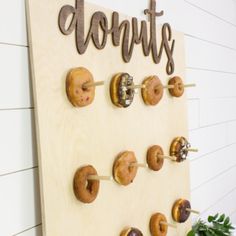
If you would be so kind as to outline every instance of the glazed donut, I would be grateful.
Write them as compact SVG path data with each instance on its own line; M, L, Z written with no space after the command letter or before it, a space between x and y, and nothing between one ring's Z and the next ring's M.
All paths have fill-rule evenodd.
M132 77L127 73L119 73L113 77L110 86L110 93L111 99L114 105L118 107L122 107L125 108L131 105L133 101L135 90L133 89L127 89L127 86L132 86L134 85L133 81L133 77Z
M94 82L93 75L85 68L81 67L70 70L67 75L66 82L66 93L69 100L73 106L78 107L83 107L88 105L92 103L94 99L95 95L95 87L83 88L84 85L88 83L92 83Z
M162 167L164 162L164 159L162 158L158 158L158 155L162 155L164 154L162 148L160 146L156 145L155 145L151 147L150 147L147 152L147 163L149 168L155 171L159 171Z
M183 82L181 78L177 76L173 77L173 78L169 80L168 84L170 85L174 85L174 88L170 88L169 91L172 96L177 97L181 97L183 95L184 91L184 86Z
M180 199L174 203L172 210L172 216L175 221L180 223L184 223L189 218L190 214L190 212L185 209L191 209L191 205L189 201L188 200Z
M73 183L74 193L77 199L84 203L89 203L93 202L96 198L98 193L100 184L99 180L87 180L88 176L93 175L97 175L97 172L93 166L89 165L87 166L85 166L78 169L75 174Z
M127 228L122 231L120 235L121 236L143 236L142 232L138 229L136 228L132 228L134 227L130 228Z
M157 76L151 76L146 79L145 79L143 83L145 86L145 88L142 88L142 96L145 104L148 105L155 105L159 103L163 96L163 86L160 80Z
M131 166L131 164L136 163L137 163L137 161L134 152L129 151L125 151L125 152L120 153L116 159L113 166L113 176L116 182L120 184L125 186L128 185L133 182L134 179L137 173L137 169L139 169L135 166Z
M151 217L149 225L151 234L153 236L166 236L168 231L168 229L167 225L161 224L161 222L167 222L166 218L163 214L159 213L155 213L157 214L152 215L152 217Z
M186 160L188 154L188 150L191 146L187 140L186 138L182 137L176 137L172 142L170 148L170 156L175 156L177 162L181 162L185 160Z

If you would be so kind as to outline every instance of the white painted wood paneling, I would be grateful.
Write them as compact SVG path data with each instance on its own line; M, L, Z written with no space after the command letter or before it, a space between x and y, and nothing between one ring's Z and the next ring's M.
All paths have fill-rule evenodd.
M226 127L227 137L227 143L229 144L236 143L236 121L231 122L227 123L227 129Z
M198 99L194 99L192 100L188 100L188 121L189 129L192 130L190 129L195 129L199 127L199 101Z
M236 98L226 98L224 99L204 99L200 100L200 126L206 126L211 124L215 124L229 121L236 120L236 108L235 110L236 104Z
M0 42L2 43L22 45L27 45L26 29L25 18L25 9L24 0L13 0L7 1L1 0L0 3Z
M194 189L192 192L192 207L199 210L203 212L213 205L217 204L219 200L226 195L234 189L235 189L236 170L236 166L221 175L206 183L198 188ZM229 206L235 206L235 201L233 202L228 202ZM200 169L198 174L199 176L202 172ZM211 168L211 166L208 167Z
M18 233L12 236L41 236L42 234L42 226L40 225L41 226L34 227L30 229L28 229L21 233Z
M211 71L197 70L187 69L187 82L190 83L195 83L197 86L191 89L187 89L188 98L199 98L203 99L208 98L219 98L234 97L236 96L235 87L236 78L236 74L222 73ZM222 88L222 84L223 82L226 87Z
M0 80L1 85L0 88L0 109L29 107L33 105L32 104L30 97L31 92L30 91L29 71L28 58L28 48L16 46L0 44L0 63L1 67ZM0 25L0 35L2 34Z
M234 150L236 150L236 143L225 148L221 149L220 150L204 156L195 160L191 162L191 185L192 189L194 189L202 185L206 182L225 172L226 171L231 168L234 167L236 168L236 160ZM201 174L199 174L199 170L201 170Z
M35 147L35 138L33 122L34 118L31 110L27 109L25 110L0 110L0 164L0 176L8 173L18 171L24 169L30 168L37 165L37 159Z
M186 54L187 66L191 68L196 68L208 70L220 71L232 73L236 73L236 68L233 62L236 61L236 51L216 45L187 36L185 37L186 47Z
M38 169L31 169L31 170L19 172L14 174L8 175L0 178L0 187L1 191L0 198L0 218L1 224L0 231L0 235L9 236L15 234L31 227L40 223L41 222L39 202L39 196L38 173Z
M221 124L219 125L213 126L197 129L190 131L189 136L189 140L192 145L197 148L198 148L199 152L195 153L191 153L190 159L191 161L203 156L207 154L209 154L218 150L221 149L229 144L230 144L227 140L226 124Z
M219 201L218 201L216 205L214 205L205 211L201 216L202 217L206 220L209 215L214 215L217 213L223 213L229 216L236 211L236 204L228 204L235 202L236 196L236 189L234 189L234 190L230 192ZM233 223L236 224L236 223L235 219Z
M235 16L236 8L236 2L233 0L217 0L219 1L211 0L186 0L186 2L188 2L196 6L209 13L214 15L214 16L222 19L236 26L236 14Z

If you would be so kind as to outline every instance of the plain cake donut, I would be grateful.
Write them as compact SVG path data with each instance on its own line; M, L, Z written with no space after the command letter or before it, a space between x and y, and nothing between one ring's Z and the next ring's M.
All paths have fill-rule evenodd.
M93 166L89 165L88 165L78 169L75 174L74 177L73 185L74 193L77 199L84 203L89 203L93 202L96 198L98 194L100 184L99 180L88 180L88 176L93 175L97 175L97 171L96 170Z
M128 185L133 182L134 179L137 173L137 171L138 167L134 166L131 165L138 162L137 161L134 152L130 151L124 151L118 155L114 163L113 168L113 176L116 182L122 185Z

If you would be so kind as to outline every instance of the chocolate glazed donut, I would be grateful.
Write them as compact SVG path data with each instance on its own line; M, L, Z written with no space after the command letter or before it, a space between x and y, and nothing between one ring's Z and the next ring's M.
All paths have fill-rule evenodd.
M97 172L93 166L90 165L79 168L74 175L73 187L74 189L74 193L77 199L84 203L89 203L93 202L96 198L98 193L100 184L99 180L88 180L88 176L93 175L97 175Z
M133 86L134 85L133 81L133 77L132 77L127 73L119 73L113 77L110 86L110 93L111 99L114 105L118 107L122 107L125 108L131 105L133 101L135 90L130 88L126 88L129 86Z
M121 236L143 236L142 232L138 229L136 228L132 228L134 227L130 228L127 228L122 231L120 235Z
M177 162L181 162L186 160L188 154L188 150L191 146L189 142L188 142L186 138L182 137L176 137L172 142L170 148L170 156L174 156L178 159L176 159Z
M172 209L172 216L175 221L180 223L184 223L189 218L190 214L190 212L185 209L191 209L191 205L189 201L188 200L180 199L178 200L174 203L174 205Z

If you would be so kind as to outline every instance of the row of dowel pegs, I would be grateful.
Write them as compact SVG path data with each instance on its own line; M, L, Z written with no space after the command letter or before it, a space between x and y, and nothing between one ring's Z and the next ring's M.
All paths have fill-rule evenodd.
M196 152L199 150L191 148L189 142L183 137L176 137L172 142L170 148L170 155L164 155L162 148L158 145L154 145L150 147L147 151L146 158L146 163L139 163L136 158L135 153L131 151L124 151L118 154L113 164L112 172L114 177L108 176L102 176L98 174L95 168L91 165L84 166L79 168L75 173L73 183L74 193L77 199L84 203L89 203L93 202L96 198L98 194L100 185L100 181L105 180L110 180L114 179L118 184L125 186L131 184L134 180L137 174L138 168L148 168L154 171L159 171L162 167L165 159L175 162L181 162L187 159L188 152Z
M177 76L170 79L167 85L163 85L160 79L156 76L150 76L145 79L142 84L134 84L134 80L132 76L127 73L117 73L112 79L110 85L110 96L113 104L118 107L125 108L131 105L132 103L137 89L141 89L142 97L146 105L157 105L163 97L164 89L168 89L171 96L176 97L181 97L183 94L186 88L195 86L195 84L184 84L181 78ZM80 68L75 68L69 71L67 75L66 82L66 90L67 96L72 105L76 107L82 107L90 105L93 101L95 97L95 90L96 86L104 85L104 81L99 81L95 82L93 76L91 72L85 68L79 67Z
M166 236L168 231L168 227L175 228L179 225L168 222L164 214L157 212L152 215L149 221L149 226L150 232L152 236ZM172 217L175 222L179 223L183 223L187 221L191 213L198 214L199 214L199 212L195 210L191 209L191 205L189 201L184 199L179 199L173 204L172 211ZM137 228L131 227L127 227L120 232L120 236L131 236L129 235L136 236L143 236L142 231Z

